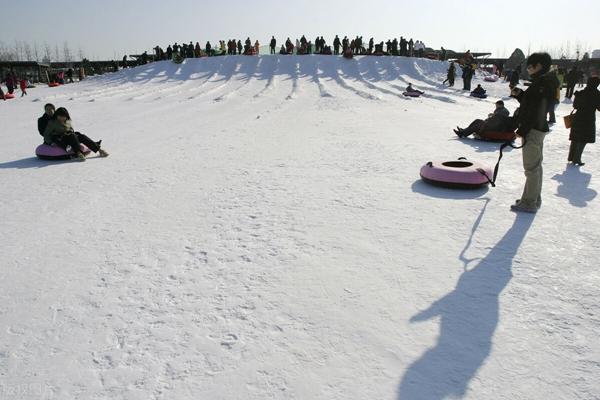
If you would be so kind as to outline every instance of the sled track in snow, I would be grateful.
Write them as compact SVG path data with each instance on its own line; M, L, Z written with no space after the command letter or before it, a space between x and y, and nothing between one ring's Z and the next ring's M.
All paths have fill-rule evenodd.
M259 99L264 96L281 96L283 100L292 100L316 94L318 98L345 99L345 93L369 101L410 101L402 94L409 82L425 92L421 100L455 103L459 97L465 99L465 94L457 89L446 88L441 84L448 64L430 60L399 57L358 57L348 60L336 56L263 56L259 57L229 56L186 60L181 64L163 61L91 79L80 83L75 91L54 93L41 97L36 101L52 101L86 99L90 101L160 101L168 103L178 103L192 101L224 103L238 99Z

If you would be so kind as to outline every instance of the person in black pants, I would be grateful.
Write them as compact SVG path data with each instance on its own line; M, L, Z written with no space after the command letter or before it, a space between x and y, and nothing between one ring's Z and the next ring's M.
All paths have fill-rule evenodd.
M596 77L592 77L588 79L586 88L575 93L574 107L577 111L574 116L569 138L571 143L567 160L579 166L585 165L581 160L581 156L587 143L595 143L596 139L596 134L595 113L600 110L600 91L597 89L600 84L600 78Z
M65 108L61 107L54 112L53 116L48 122L44 132L44 143L50 145L55 144L67 150L69 146L77 158L81 161L85 161L85 156L80 149L80 144L84 144L92 151L99 154L102 157L106 157L109 155L105 150L101 149L101 140L96 142L85 135L74 131L69 113Z

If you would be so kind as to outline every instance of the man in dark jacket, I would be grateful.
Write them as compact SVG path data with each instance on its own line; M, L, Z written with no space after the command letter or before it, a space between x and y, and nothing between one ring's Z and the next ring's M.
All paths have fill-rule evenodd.
M514 130L512 118L510 118L510 112L506 109L502 100L496 101L496 107L493 113L489 113L487 120L478 119L474 120L467 128L463 129L458 127L454 131L457 136L463 138L475 133L477 134L485 132L509 132Z
M43 138L44 134L44 130L45 131L49 121L51 120L54 114L55 110L55 108L53 104L48 103L44 107L44 113L38 120L38 131Z
M276 40L273 35L270 42L270 54L275 54L276 50Z
M341 42L338 36L339 35L336 35L333 41L334 51L334 55L339 55L340 45L341 47Z
M471 89L471 82L474 74L474 70L470 64L466 64L462 69L463 86L463 90L467 90L470 91Z
M581 76L581 74L579 71L577 66L575 66L568 72L565 78L567 84L566 93L565 97L571 99L573 95L575 87Z
M595 115L596 111L600 111L600 93L597 88L600 84L600 78L596 77L592 77L588 79L586 88L575 93L575 98L573 106L577 111L574 116L569 138L571 141L569 152L568 161L582 167L584 164L581 160L582 153L587 143L595 143L596 129L595 121L596 117Z
M511 89L517 86L519 83L521 72L521 67L519 64L512 73L510 79L509 86Z
M520 107L517 119L517 135L523 138L523 165L526 178L525 186L521 199L511 206L512 211L535 213L541 206L541 194L543 174L542 164L543 158L543 144L545 136L549 129L546 117L549 102L554 99L557 88L555 81L549 73L552 60L548 53L532 53L527 60L527 71L531 79L531 85L524 91L518 88L513 88L510 95L520 101Z

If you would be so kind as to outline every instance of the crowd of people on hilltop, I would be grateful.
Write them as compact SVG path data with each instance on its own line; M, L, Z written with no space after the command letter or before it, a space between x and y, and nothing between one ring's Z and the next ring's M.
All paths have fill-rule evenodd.
M428 55L426 45L420 40L407 39L403 37L390 39L376 43L373 37L367 42L360 36L350 40L346 35L342 40L337 34L329 46L323 36L317 36L314 41L308 40L304 34L300 39L293 41L288 37L278 50L277 45L277 40L273 35L269 42L270 54L297 54L301 55L308 54L341 55L345 54L360 55L394 55L410 57L424 57ZM154 54L150 55L146 51L138 57L139 64L145 64L151 61L155 61L203 57L221 55L258 55L260 45L258 40L253 42L248 38L244 41L233 39L226 41L220 40L217 46L213 46L208 40L203 47L198 41L186 43L168 45L165 49L158 45L153 48ZM446 51L442 48L441 52L429 52L430 57L446 60ZM122 68L128 67L127 56L123 56Z

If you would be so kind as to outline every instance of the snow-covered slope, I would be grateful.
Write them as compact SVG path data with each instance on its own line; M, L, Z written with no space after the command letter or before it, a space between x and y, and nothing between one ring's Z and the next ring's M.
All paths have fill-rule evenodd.
M26 98L0 103L1 138L0 163L0 398L39 399L599 399L600 385L599 253L598 146L587 146L584 168L567 167L568 133L559 122L546 139L543 207L536 216L512 214L507 208L520 196L524 179L519 150L508 151L503 159L496 188L472 192L437 189L419 181L419 167L429 160L465 157L494 165L497 144L457 139L451 129L487 115L498 98L504 98L511 112L517 107L504 83L482 83L492 96L479 101L457 88L442 87L446 63L397 57L344 59L318 56L251 57L235 56L186 61L183 65L161 62L56 88L34 88ZM76 129L103 141L110 158L90 157L86 163L39 161L32 154L40 140L35 123L46 101L69 108ZM427 93L422 99L408 99L401 95L408 82ZM561 104L557 116L570 112L569 104Z

